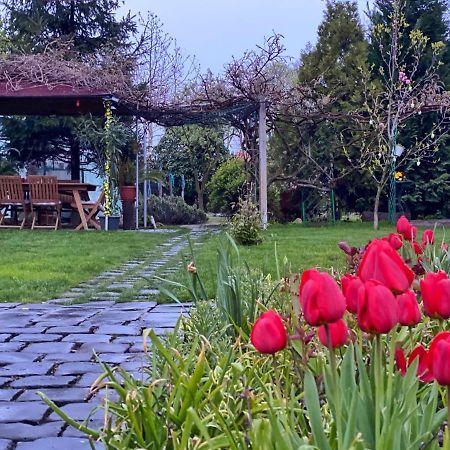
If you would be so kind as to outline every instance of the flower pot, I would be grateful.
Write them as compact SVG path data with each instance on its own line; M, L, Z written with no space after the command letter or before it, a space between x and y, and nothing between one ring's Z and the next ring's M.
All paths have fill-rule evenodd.
M108 219L108 231L114 231L119 229L120 216L109 216ZM99 217L101 228L102 230L106 230L106 218L105 216L101 216Z
M122 201L135 201L136 197L136 186L132 185L134 186L120 186L120 194Z

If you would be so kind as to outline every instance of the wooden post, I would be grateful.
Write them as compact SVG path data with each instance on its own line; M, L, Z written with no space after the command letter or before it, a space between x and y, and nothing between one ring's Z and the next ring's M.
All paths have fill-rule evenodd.
M260 100L259 107L259 179L260 209L260 216L263 229L267 228L268 217L267 210L267 141L266 118L266 103L264 100Z

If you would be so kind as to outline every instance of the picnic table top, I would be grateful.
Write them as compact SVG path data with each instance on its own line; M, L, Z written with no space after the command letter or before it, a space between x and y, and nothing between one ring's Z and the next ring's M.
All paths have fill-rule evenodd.
M58 190L67 190L90 191L94 191L98 188L96 185L89 183L83 183L79 181L75 180L58 180ZM29 184L27 180L22 182L24 190L29 189Z

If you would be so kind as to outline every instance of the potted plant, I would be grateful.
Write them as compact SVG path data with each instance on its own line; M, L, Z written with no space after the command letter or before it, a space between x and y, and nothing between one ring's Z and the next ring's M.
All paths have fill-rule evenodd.
M135 182L136 178L135 171L135 163L130 159L124 159L119 162L118 173L118 180L120 195L122 202L129 201L134 202L136 198L136 189Z
M113 195L111 202L111 210L109 215L104 214L99 216L100 224L102 230L114 231L119 229L121 211L120 206L118 202L117 195Z

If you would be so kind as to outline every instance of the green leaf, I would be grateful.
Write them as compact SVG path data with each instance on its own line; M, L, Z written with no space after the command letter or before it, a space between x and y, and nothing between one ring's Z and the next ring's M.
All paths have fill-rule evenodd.
M305 401L309 417L310 424L314 439L318 447L322 450L331 450L330 446L324 431L317 388L317 386L314 378L310 371L306 371L305 376L304 385Z

